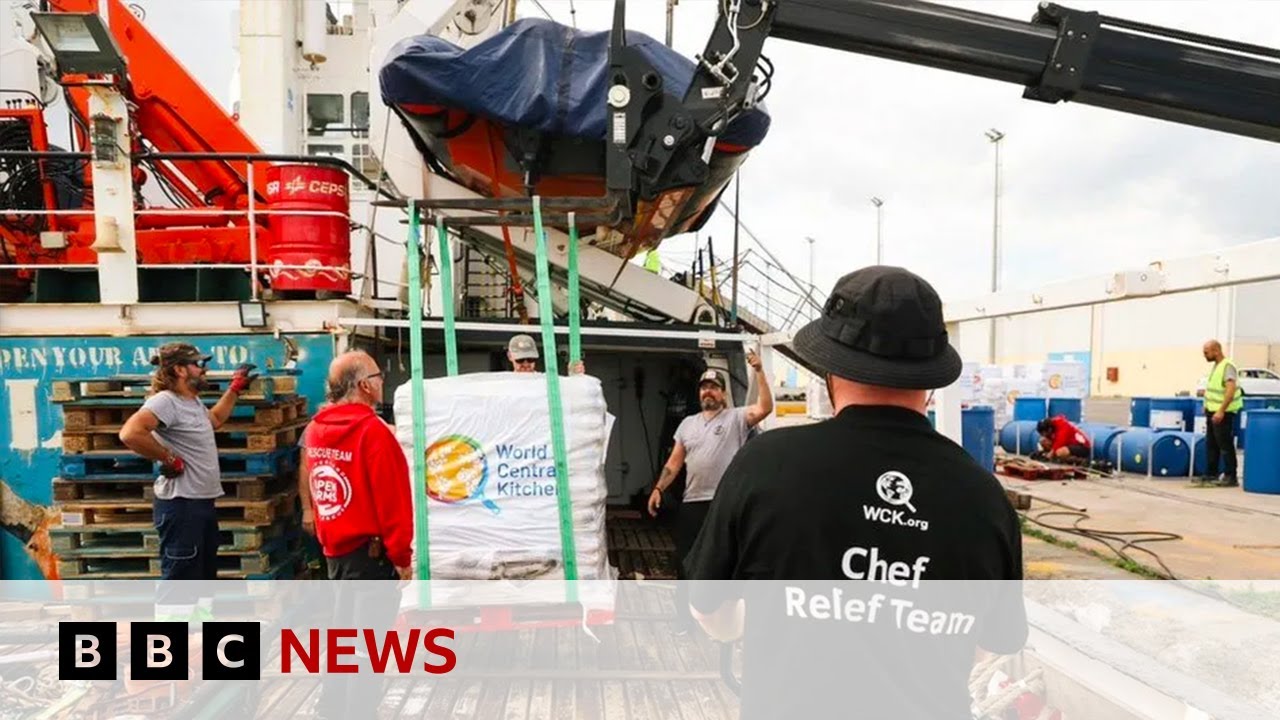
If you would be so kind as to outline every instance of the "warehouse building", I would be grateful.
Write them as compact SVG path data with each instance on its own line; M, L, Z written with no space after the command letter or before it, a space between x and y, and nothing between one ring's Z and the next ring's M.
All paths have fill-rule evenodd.
M1089 395L1101 397L1163 395L1195 392L1198 383L1209 371L1200 351L1205 340L1217 338L1240 368L1280 368L1280 282L1269 282L1044 312L996 320L996 365L1031 365L1062 360L1083 362L1089 369ZM989 320L961 323L960 352L967 361L986 362L990 353Z

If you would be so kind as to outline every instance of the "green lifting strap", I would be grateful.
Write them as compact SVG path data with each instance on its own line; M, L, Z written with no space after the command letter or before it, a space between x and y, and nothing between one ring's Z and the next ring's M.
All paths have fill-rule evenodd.
M573 529L564 426L563 407L561 399L548 262L547 242L542 223L540 197L532 197L532 209L536 242L536 263L539 312L547 383L550 421L554 456L560 531L565 579L569 582L569 602L577 602L577 558Z
M412 461L413 487L415 495L416 575L418 580L430 580L430 566L427 497L426 437L425 420L424 354L422 328L421 239L420 219L415 201L410 200L408 205L409 225L406 260L408 270L409 294L412 417L413 421L413 452ZM424 587L419 604L429 604L429 596Z
M568 360L571 367L581 361L581 339L580 335L581 315L580 290L578 267L578 234L576 226L576 213L570 212L568 216L569 236L568 259L569 348L569 356Z
M444 326L444 337L447 374L451 377L458 375L458 362L455 311L453 299L454 295L452 272L452 260L447 233L443 217L438 217L436 225L439 249L439 261L441 277L441 292Z

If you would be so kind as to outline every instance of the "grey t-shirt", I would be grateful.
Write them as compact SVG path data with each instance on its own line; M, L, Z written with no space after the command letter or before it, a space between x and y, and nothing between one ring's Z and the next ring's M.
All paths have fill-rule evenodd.
M709 420L702 412L685 418L678 427L674 437L684 447L687 472L686 487L683 500L687 502L711 501L726 469L737 452L747 441L750 430L746 418L747 408L732 408L723 410Z
M143 408L152 412L159 421L159 426L153 434L161 444L167 447L184 461L185 471L175 478L157 477L155 492L157 498L170 499L177 497L197 499L217 498L223 495L217 449L214 432L207 408L200 400L182 397L170 391L161 391L144 402Z

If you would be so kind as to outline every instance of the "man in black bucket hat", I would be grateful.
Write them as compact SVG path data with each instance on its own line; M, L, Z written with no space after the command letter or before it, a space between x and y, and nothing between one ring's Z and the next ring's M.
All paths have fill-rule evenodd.
M811 369L824 373L835 415L825 422L770 431L743 447L729 467L686 565L693 580L750 580L726 591L726 583L695 582L690 605L705 629L720 640L742 631L738 601L748 604L741 717L969 718L968 678L977 649L1012 654L1025 642L1026 624L1019 587L987 582L975 593L971 583L923 583L930 580L1017 581L1023 576L1019 520L997 480L954 442L934 431L925 413L929 392L956 382L962 362L949 340L938 295L925 280L901 268L874 266L841 277L819 317L796 333L792 348ZM955 595L937 591L950 585Z

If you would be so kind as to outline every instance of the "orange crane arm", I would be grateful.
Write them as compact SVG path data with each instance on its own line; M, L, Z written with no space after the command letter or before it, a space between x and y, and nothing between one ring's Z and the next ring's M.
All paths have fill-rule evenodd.
M136 105L132 118L139 136L160 152L262 153L261 149L238 124L120 0L102 0L107 3L109 28L126 60L129 79L128 98ZM204 203L230 209L247 206L247 164L242 161L173 161L173 168L186 179ZM93 13L98 12L98 0L52 0L51 7L58 12ZM88 118L88 93L84 88L68 87L74 105L82 118ZM260 198L266 198L266 166L255 166L253 184Z

